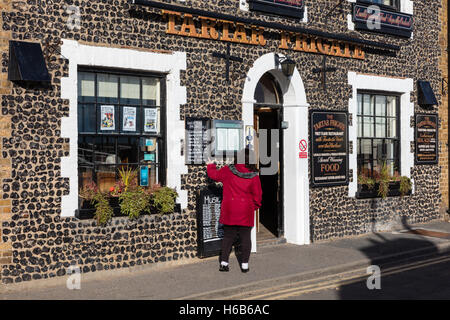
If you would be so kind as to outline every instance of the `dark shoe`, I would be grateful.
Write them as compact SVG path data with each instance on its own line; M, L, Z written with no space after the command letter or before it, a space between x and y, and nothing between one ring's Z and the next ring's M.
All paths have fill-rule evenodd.
M246 273L249 272L249 268L243 269L241 266L241 269L242 273Z
M220 265L219 270L221 272L228 272L229 270L229 266Z

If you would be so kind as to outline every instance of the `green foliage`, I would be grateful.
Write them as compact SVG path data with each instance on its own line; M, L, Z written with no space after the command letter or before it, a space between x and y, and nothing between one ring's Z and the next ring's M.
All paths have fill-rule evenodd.
M150 202L151 194L147 193L144 189L139 186L135 188L130 188L119 195L119 200L120 204L121 212L126 215L131 219L138 218L142 212L146 212L150 213Z
M160 214L165 214L173 212L173 211L175 207L175 201L178 195L176 191L176 190L173 189L168 187L163 187L156 189L153 193L152 200L154 205Z
M387 197L389 190L389 182L391 181L391 177L389 173L389 166L384 162L382 167L380 171L380 176L377 182L379 183L378 194L380 196L384 199Z
M106 197L103 193L99 192L97 192L93 197L91 201L92 204L94 204L96 210L95 212L95 216L98 224L103 225L107 223L112 217L113 213L113 210L109 204L108 197Z
M123 186L123 191L127 191L129 187L133 186L137 186L137 169L133 169L128 167L124 168L120 168L119 170L120 182Z
M412 184L411 180L407 177L406 176L402 176L400 179L400 190L401 196L403 196L408 193L408 192L412 190Z

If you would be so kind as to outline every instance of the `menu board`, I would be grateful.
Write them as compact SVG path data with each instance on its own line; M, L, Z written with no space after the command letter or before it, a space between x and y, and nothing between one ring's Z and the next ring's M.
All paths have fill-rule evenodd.
M438 164L438 114L416 114L415 125L415 144L416 142L415 151L415 156L416 164Z
M221 243L223 238L223 228L221 224L219 224L222 196L222 188L214 186L210 186L207 188L199 191L197 199L197 222L198 230L197 234L198 252L198 256L201 258L208 257L220 254Z
M208 145L209 139L209 119L205 118L186 118L185 123L185 127L186 155L186 164L204 164L206 161L204 154Z
M348 115L346 112L314 110L310 114L311 133L312 146L311 150L312 154L311 158L312 166L311 174L312 176L312 187L318 187L344 185L348 185Z

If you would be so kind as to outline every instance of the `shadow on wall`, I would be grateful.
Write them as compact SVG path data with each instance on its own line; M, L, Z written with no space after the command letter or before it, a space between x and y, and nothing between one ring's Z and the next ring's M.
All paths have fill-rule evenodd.
M367 300L430 299L450 299L450 261L429 265L414 269L404 270L399 262L399 257L378 258L381 256L386 256L423 248L428 249L421 254L430 254L430 257L418 257L421 253L414 253L406 254L401 259L411 259L409 262L425 263L426 259L439 257L439 251L436 245L425 237L412 238L389 239L379 233L373 233L380 239L370 239L372 245L359 249L371 260L371 265L376 267L368 271L367 276L358 282L346 284L339 287L339 294L337 298L343 300ZM405 231L412 231L411 227L408 225L405 216L401 220ZM377 273L377 267L379 267L379 276L376 280ZM401 272L393 272L396 269Z

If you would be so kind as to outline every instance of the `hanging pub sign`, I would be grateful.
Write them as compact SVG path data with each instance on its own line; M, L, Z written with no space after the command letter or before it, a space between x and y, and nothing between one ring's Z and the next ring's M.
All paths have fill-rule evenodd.
M357 2L359 3L353 4L353 20L356 30L363 30L395 35L410 38L413 30L413 16L408 14L391 11L384 7L377 4L364 4Z
M415 160L416 164L438 164L438 114L416 114L415 125L415 152L416 155Z
M311 159L312 168L311 171L312 187L322 187L344 185L348 185L348 114L345 112L334 111L312 110L310 113L310 132L312 145L311 150L312 154Z
M249 6L250 11L257 11L284 16L296 18L303 19L304 11L304 0L248 0Z
M219 222L221 208L222 194L222 188L212 185L198 192L197 201L197 240L198 256L201 258L217 255L220 253L221 244L223 237L223 226Z

